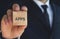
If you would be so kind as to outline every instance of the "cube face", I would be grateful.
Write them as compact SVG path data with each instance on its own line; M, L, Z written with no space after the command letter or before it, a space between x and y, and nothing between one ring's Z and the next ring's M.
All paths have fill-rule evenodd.
M27 25L27 12L23 11L14 12L13 10L13 25Z

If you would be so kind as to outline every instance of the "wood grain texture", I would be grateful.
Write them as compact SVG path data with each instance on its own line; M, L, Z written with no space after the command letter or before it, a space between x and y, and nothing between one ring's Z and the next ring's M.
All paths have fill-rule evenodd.
M14 12L13 10L13 25L27 25L27 12L23 11Z

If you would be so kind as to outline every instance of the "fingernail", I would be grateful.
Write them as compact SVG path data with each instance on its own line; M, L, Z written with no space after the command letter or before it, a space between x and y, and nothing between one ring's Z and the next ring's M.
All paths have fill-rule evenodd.
M20 8L18 4L14 4L13 6L13 10L18 11L20 10Z
M27 11L28 10L26 6L22 6L22 8L20 8L24 11Z
M8 11L7 9L7 14L8 16L12 16L12 10L10 8Z
M19 6L15 6L17 7L14 9L19 10Z

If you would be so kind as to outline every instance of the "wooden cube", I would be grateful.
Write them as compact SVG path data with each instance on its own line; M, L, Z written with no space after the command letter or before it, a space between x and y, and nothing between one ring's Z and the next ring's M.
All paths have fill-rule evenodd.
M13 25L27 25L27 12L23 11L19 11L17 12L13 11Z

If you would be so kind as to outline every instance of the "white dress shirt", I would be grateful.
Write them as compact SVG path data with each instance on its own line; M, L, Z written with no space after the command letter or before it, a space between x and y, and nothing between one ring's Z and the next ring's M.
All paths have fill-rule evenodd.
M37 0L33 0L42 11L43 12L44 12L43 7L42 9L41 5L47 5L48 6L47 11L49 16L50 28L52 28L53 17L53 13L49 2L51 2L49 0L45 3L40 2L42 1Z

